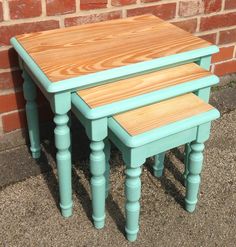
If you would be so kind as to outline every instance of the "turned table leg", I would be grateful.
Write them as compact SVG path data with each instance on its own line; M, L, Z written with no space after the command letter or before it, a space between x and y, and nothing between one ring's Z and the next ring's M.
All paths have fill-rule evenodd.
M202 169L203 157L204 144L195 141L190 144L191 150L189 157L189 164L188 168L189 172L187 176L186 185L185 207L188 212L193 212L195 209L197 202L198 193L201 179L200 174Z
M153 173L156 178L157 176L157 178L162 176L163 174L164 164L165 152L164 152L162 153L161 153L157 155L155 155L153 167Z
M184 178L184 183L186 187L186 182L187 176L189 172L188 169L189 161L189 157L191 150L190 144L188 142L186 145L185 143L184 158L184 163L185 167L183 176Z
M71 143L70 136L70 129L68 125L69 121L69 117L68 114L71 108L71 102L70 93L59 93L52 96L50 103L55 115L54 118L54 122L56 126L54 130L55 141L55 145L57 149L56 157L58 177L59 184L60 204L61 212L64 217L68 217L72 215L72 173L71 156L70 147Z
M60 205L63 217L68 217L72 215L72 196L71 173L71 155L69 150L70 146L70 133L69 128L67 124L69 119L67 115L68 114L55 114L54 121L56 125L56 127L54 131L55 137L55 145L57 149L57 153L56 155L58 174L59 183L60 201Z
M137 239L137 235L139 230L139 225L140 205L139 200L141 196L141 181L140 177L141 173L141 167L135 168L126 167L125 175L126 173L125 188L126 202L125 206L126 214L126 224L125 229L128 241L134 241Z
M41 150L40 143L39 132L38 111L36 101L35 103L36 97L36 87L33 81L25 70L22 75L24 79L23 89L24 93L24 97L26 101L26 112L28 128L30 143L30 149L32 153L32 157L36 159L40 157Z
M109 180L110 172L110 162L109 164L110 156L110 143L108 139L106 139L104 143L105 143L105 148L104 150L105 154L106 168L105 173L106 187L105 197L107 198L109 194L110 186L110 178Z
M91 180L92 205L93 211L92 217L94 221L94 224L97 229L100 229L104 227L105 221L105 197L106 183L104 174L105 172L106 167L105 156L103 149L104 149L104 142L102 141L91 141L90 148L91 148L90 161L90 170L92 175Z

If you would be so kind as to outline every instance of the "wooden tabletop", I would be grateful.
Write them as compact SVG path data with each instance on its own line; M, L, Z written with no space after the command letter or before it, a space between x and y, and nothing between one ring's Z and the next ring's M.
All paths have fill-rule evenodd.
M177 97L157 103L140 108L134 110L119 114L114 116L114 119L127 131L129 135L133 136L144 133L144 132L179 121L214 109L212 106L206 103L194 94L191 93Z
M195 63L191 63L187 64L181 65L171 68L165 69L158 71L141 75L126 79L120 80L115 82L97 86L90 88L78 91L77 93L90 108L95 108L101 106L106 105L129 98L159 90L195 80L201 78L206 77L212 75L209 71L205 70Z
M20 35L16 37L17 40L51 82L55 82L114 68L167 56L179 53L210 46L210 43L192 35L181 29L152 15L143 15L119 20L115 20L60 29L40 32Z

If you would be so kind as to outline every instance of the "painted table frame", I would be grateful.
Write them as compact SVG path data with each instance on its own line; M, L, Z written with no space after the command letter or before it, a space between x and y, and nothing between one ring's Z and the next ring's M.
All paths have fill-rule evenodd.
M193 82L190 84L181 85L157 92L139 96L102 107L99 107L95 110L88 109L85 103L77 101L79 97L74 93L79 89L82 89L119 80L162 69L179 65L190 62L195 62L205 69L209 69L210 65L211 55L218 52L218 48L214 45L165 57L150 60L99 72L68 79L54 83L51 82L27 52L15 38L11 38L11 43L17 52L20 58L20 66L23 71L24 85L23 83L24 96L26 100L26 111L32 155L35 158L39 158L40 154L39 128L36 98L36 84L48 100L55 115L54 120L56 126L54 131L55 137L55 145L57 149L56 157L58 172L60 200L60 205L63 217L69 217L72 213L72 200L71 167L70 138L70 130L68 126L69 119L68 114L74 104L73 110L82 123L86 126L86 131L91 141L90 168L92 175L92 180L91 185L93 193L104 188L105 180L104 176L105 168L104 140L107 136L107 132L108 124L107 117L119 112L125 111L192 91L196 91L197 95L208 102L210 91L210 87L218 82L217 77L212 76L206 80L198 80L201 87L195 87ZM100 209L96 212L92 212L96 228L103 228L105 216L105 197L98 200L101 204Z
M184 144L190 143L191 149L189 167L189 173L185 181L186 183L185 209L189 212L194 212L198 199L198 192L200 184L200 175L202 167L203 159L204 142L209 138L210 133L211 121L212 121L220 117L219 111L213 108L212 110L187 118L166 125L131 137L126 130L112 117L108 119L109 129L109 138L121 152L126 167L125 174L126 174L125 187L126 203L125 201L126 221L125 229L127 238L130 241L135 241L139 230L139 223L140 205L139 200L141 196L141 167L145 162L146 159L160 152L164 152ZM161 166L159 170L163 169Z
M217 76L213 75L209 76L159 90L130 98L102 106L91 109L77 93L72 93L72 111L84 126L88 136L91 141L90 170L92 175L91 184L93 215L92 215L95 227L99 229L104 226L105 212L105 198L107 197L109 189L109 165L108 163L109 155L107 155L109 148L108 144L105 145L105 157L103 152L104 146L104 139L107 143L106 139L108 135L108 118L113 115L119 113L154 103L190 92L194 92L207 103L209 100L211 86L216 85L219 81ZM203 68L209 70L211 60L211 56L207 56L194 61L197 63ZM185 150L185 172L184 177L186 178L188 174L188 158L191 151L190 144L187 142ZM160 164L163 163L164 157L164 153L159 152L160 155L156 155L154 169L156 168L156 172L158 173L160 169Z

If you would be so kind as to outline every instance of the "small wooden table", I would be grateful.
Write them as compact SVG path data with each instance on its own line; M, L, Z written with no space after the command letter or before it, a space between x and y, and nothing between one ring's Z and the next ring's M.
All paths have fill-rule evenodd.
M48 31L19 35L10 40L20 57L20 64L23 71L24 83L23 88L26 101L26 110L33 158L40 157L40 149L37 107L35 102L36 96L36 84L49 101L55 115L54 120L56 126L55 131L55 144L58 151L56 156L58 169L60 194L60 204L63 216L67 217L72 214L71 163L70 144L70 131L68 127L68 113L71 109L71 103L74 96L74 104L81 108L81 120L88 119L93 121L86 121L91 142L92 152L100 151L99 163L104 163L103 148L103 142L107 134L107 122L106 117L112 114L141 106L154 101L155 93L150 96L152 100L147 99L146 93L141 93L140 98L135 97L115 102L115 107L111 103L106 109L106 106L96 108L96 111L92 111L78 99L76 91L124 79L170 67L192 62L196 62L205 69L209 69L211 54L218 52L218 48L210 43L192 35L181 29L152 15L145 15L129 18ZM165 99L172 95L180 95L186 88L178 87L177 93L173 88L160 95L159 100ZM209 96L209 87L198 91L198 95L207 100ZM192 91L196 88L192 86Z

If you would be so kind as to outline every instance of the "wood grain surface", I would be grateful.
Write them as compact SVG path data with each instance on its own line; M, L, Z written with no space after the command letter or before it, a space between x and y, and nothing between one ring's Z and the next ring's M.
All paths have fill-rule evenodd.
M132 136L134 136L159 127L178 121L188 118L201 113L206 112L214 108L210 105L206 103L199 98L195 95L191 93L192 94L187 94L154 104L123 113L117 115L113 118Z
M209 46L209 43L179 28L152 15L144 15L124 19L107 21L93 24L89 24L61 29L33 33L16 36L18 41L50 80L53 82L80 76L130 64L149 60Z
M90 108L94 108L122 100L140 95L158 90L186 82L196 79L202 78L211 75L211 73L205 70L196 64L195 63L187 64L175 67L154 72L110 83L78 91L77 93L85 102Z

